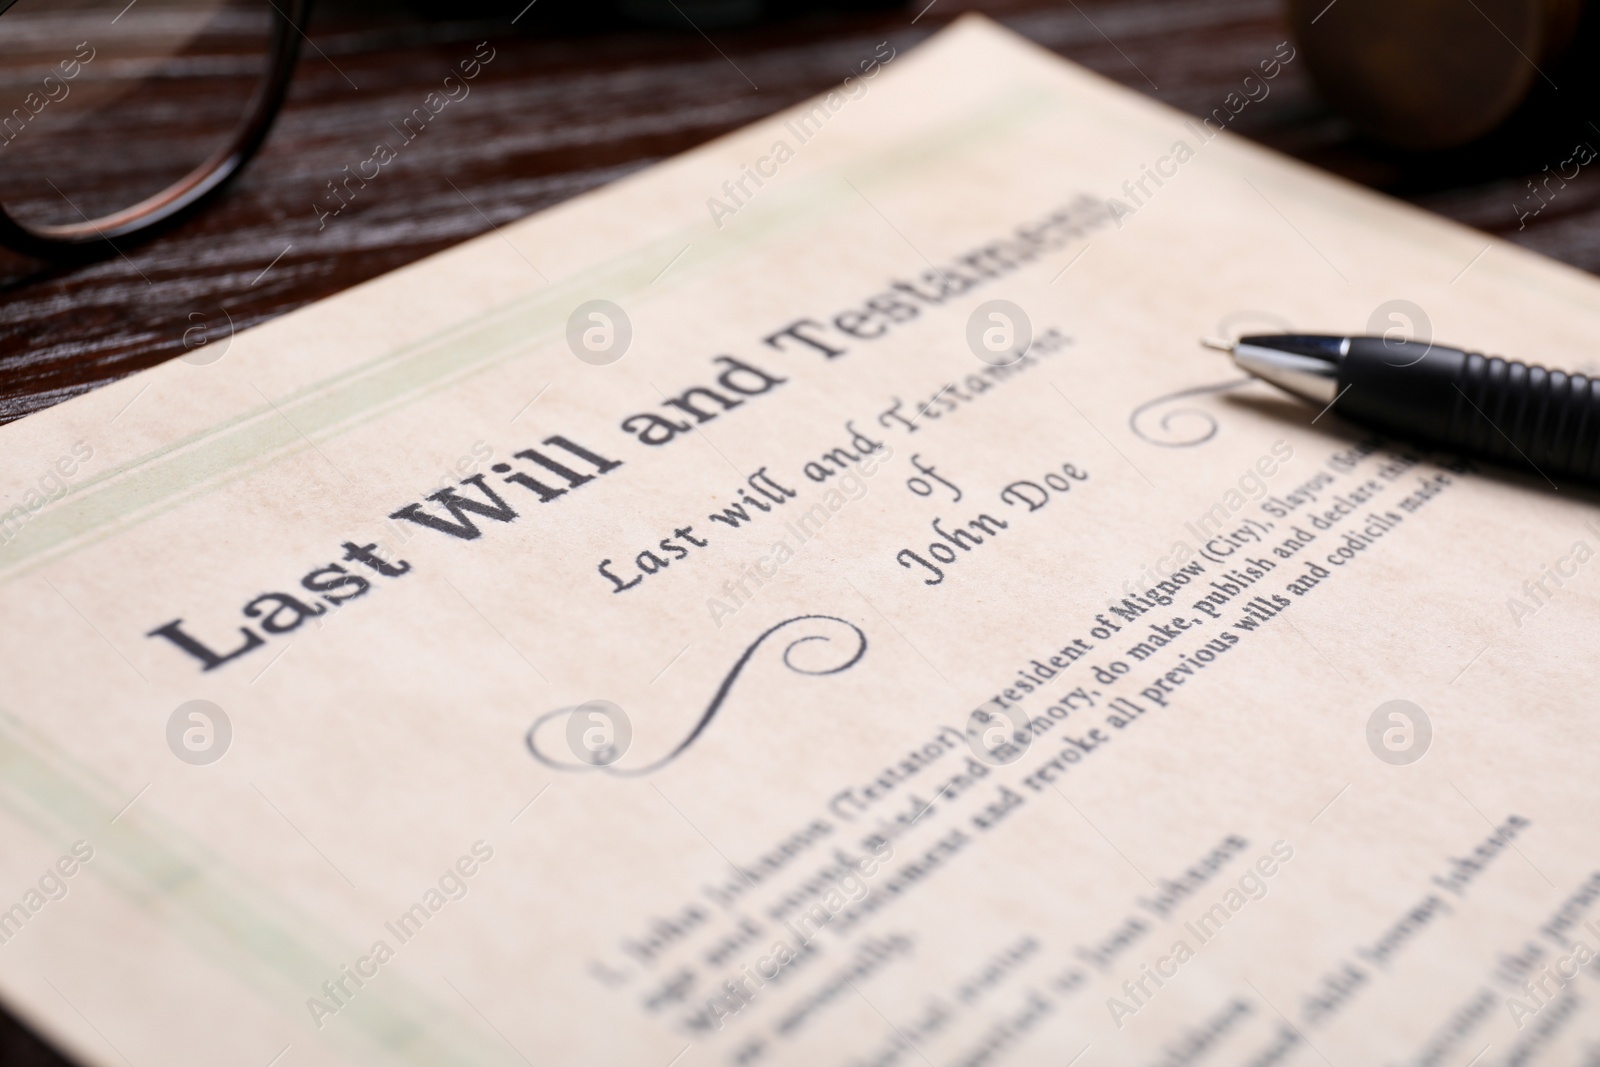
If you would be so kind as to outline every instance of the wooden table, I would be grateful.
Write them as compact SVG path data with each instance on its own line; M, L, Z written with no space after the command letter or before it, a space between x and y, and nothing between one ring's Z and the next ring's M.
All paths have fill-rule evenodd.
M981 9L1043 45L1107 77L1193 114L1209 113L1287 34L1276 0L940 0L914 0L908 7L812 15L740 30L572 30L509 20L523 1L492 17L438 19L324 6L319 12L287 106L261 155L215 205L171 233L90 266L9 275L0 312L0 422L13 419L186 352L184 336L193 326L247 328L678 153L833 86L882 40L903 52L966 9ZM1301 64L1288 65L1265 99L1247 108L1229 128L1262 143L1591 271L1600 269L1600 181L1585 172L1521 229L1514 205L1526 197L1525 178L1569 156L1580 127L1436 159L1412 159L1365 144L1319 102ZM467 99L449 108L337 216L320 225L313 206L326 195L326 183L371 154L371 146L485 38L496 52ZM0 1013L0 1061L12 1067L65 1063Z
M10 276L0 308L0 422L184 353L185 332L198 325L214 331L257 324L701 143L826 89L883 39L904 51L966 8L981 8L1038 42L1116 81L1193 113L1208 113L1287 33L1275 0L938 0L912 23L924 0L904 8L820 15L705 36L689 27L666 31L514 32L507 17L431 21L352 8L320 10L288 104L261 156L218 203L172 233L91 266ZM1528 197L1525 177L1568 156L1577 129L1537 145L1436 159L1409 159L1362 144L1318 100L1301 64L1289 64L1266 99L1247 108L1229 128L1268 145L1589 270L1600 268L1600 182L1586 171L1521 230L1514 205ZM485 37L497 53L470 96L442 116L341 213L320 228L313 204L326 196L326 183L370 154L370 146Z

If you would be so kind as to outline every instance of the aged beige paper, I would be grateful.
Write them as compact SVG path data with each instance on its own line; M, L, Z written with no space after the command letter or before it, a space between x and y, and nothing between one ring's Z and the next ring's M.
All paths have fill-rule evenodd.
M1593 1062L1600 1035L1591 953L1600 947L1600 833L1595 830L1596 525L1592 498L1528 472L1484 472L1362 435L1239 377L1195 338L1284 328L1360 332L1404 318L1442 340L1582 369L1600 332L1600 284L1585 276L1275 157L1223 129L1297 57L1287 43L1245 71L1206 125L1127 94L974 17L908 54L866 49L837 93L576 201L234 338L221 357L169 364L1 429L0 997L86 1065L673 1064L1484 1065Z

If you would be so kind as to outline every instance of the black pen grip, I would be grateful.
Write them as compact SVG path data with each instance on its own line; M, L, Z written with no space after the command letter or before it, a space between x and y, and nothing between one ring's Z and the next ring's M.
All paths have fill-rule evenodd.
M1340 394L1333 407L1340 415L1402 438L1422 439L1422 443L1515 467L1532 468L1546 477L1600 482L1600 379L1436 345L1374 338L1353 338L1339 371Z

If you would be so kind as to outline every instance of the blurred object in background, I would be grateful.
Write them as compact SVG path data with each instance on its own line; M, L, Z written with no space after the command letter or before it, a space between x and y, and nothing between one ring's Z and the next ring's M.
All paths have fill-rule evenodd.
M305 3L290 3L282 10L271 0L23 0L0 6L0 143L4 153L0 182L0 244L45 259L103 249L107 240L149 228L195 205L230 176L259 145L282 98L301 37L288 20L303 18Z
M1318 90L1363 133L1404 150L1423 151L1460 147L1492 134L1528 104L1569 85L1567 79L1594 50L1578 42L1587 0L1288 0L1288 17Z
M116 239L144 234L190 211L226 182L260 146L287 91L310 4L303 0L0 0L0 193L0 245L42 260L70 260L114 253ZM665 28L692 34L818 11L866 10L899 6L902 0L547 0L528 4L510 21L523 33L558 29L603 30L626 26ZM346 0L328 5L346 19L380 25L402 18L505 20L517 0ZM356 87L334 63L340 78Z

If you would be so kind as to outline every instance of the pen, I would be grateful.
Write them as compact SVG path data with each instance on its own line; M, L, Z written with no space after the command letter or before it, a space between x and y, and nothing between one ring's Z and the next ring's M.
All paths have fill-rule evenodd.
M1600 481L1600 380L1431 343L1375 336L1253 335L1233 342L1202 338L1204 346L1228 352L1239 367L1254 376L1362 426L1421 444L1505 464L1529 465L1548 480L1561 476L1591 482Z

